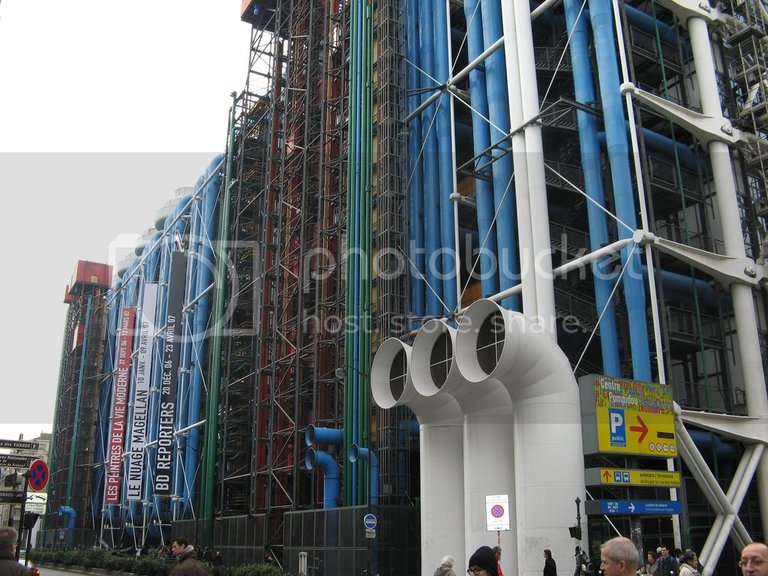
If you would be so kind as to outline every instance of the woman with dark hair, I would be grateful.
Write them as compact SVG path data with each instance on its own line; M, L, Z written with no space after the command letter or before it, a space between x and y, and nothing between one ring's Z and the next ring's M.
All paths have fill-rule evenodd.
M696 553L689 549L681 556L680 561L679 576L700 576L698 558Z

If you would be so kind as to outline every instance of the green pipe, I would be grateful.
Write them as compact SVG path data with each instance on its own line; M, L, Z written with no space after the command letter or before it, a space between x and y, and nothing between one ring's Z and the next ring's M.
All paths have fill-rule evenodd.
M362 194L363 204L360 211L362 253L360 281L361 301L360 305L361 321L361 331L359 357L360 361L360 387L358 395L358 410L360 442L362 446L370 447L370 407L369 396L370 384L369 380L371 348L371 266L373 229L372 224L372 128L372 65L371 4L366 2L364 6L363 50L362 61L363 70L362 77L363 87L362 118ZM366 478L371 468L366 461L358 474L360 502L368 502L369 483Z
M218 427L218 412L221 370L222 330L220 323L223 317L226 288L226 264L228 260L229 247L227 241L230 225L230 190L232 179L235 143L235 126L236 92L231 92L232 102L229 127L229 138L223 199L219 208L217 259L216 273L214 285L214 305L211 318L214 329L211 336L209 357L211 369L205 431L205 441L202 470L202 501L201 506L202 516L205 522L204 535L204 542L213 543L214 496L215 480L216 450Z
M74 475L76 467L75 462L77 454L76 446L78 437L81 405L85 380L86 361L92 310L92 295L89 295L87 300L85 324L80 364L78 387L72 436L70 442L70 448L67 489L65 502L67 506L72 506L72 496L74 480Z
M356 177L355 168L357 153L353 139L356 127L355 113L356 103L355 91L357 67L356 60L356 44L357 26L356 22L357 2L353 0L351 4L350 21L350 57L348 123L347 157L348 161L347 180L346 245L347 252L346 261L345 296L345 337L344 360L345 373L344 388L344 449L343 454L347 454L353 442L353 389L354 368L353 364L354 326L350 326L349 317L353 308L353 288L351 284L356 266L354 255L354 221L356 210L355 190L354 184ZM353 505L352 498L352 464L345 456L344 461L344 506Z

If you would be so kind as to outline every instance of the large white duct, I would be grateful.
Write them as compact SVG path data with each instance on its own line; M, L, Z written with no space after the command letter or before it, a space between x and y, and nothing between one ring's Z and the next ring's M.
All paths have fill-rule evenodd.
M463 502L464 517L462 524L465 536L464 556L455 555L460 566L465 564L469 554L482 545L494 545L497 539L486 531L486 515L485 497L489 495L508 494L510 498L509 518L514 518L514 470L511 444L512 428L512 405L507 390L495 380L469 383L462 377L456 365L455 356L456 330L439 320L429 320L417 333L413 346L411 368L411 378L416 391L433 402L442 402L444 398L455 398L464 416L463 437L463 480L457 488L462 490L454 505ZM512 522L512 529L499 534L505 557L512 565L516 565L516 528ZM422 465L432 459L431 455L422 453ZM457 442L453 449L462 452L462 443ZM422 483L422 493L426 489Z
M512 440L514 452L516 521L517 529L518 575L525 576L541 573L542 549L549 548L557 558L571 558L573 545L567 529L573 519L573 507L576 496L583 499L585 492L579 392L568 358L542 326L519 313L506 310L490 300L484 299L471 304L460 321L456 343L456 358L458 369L469 384L498 380L508 391L514 407Z
M448 553L460 560L464 549L464 522L462 502L463 485L462 442L462 414L455 400L450 395L428 400L416 392L410 376L411 347L394 337L384 341L377 351L372 364L371 381L372 396L377 405L384 409L406 406L412 410L420 423L421 548L422 576L432 576L435 567L440 565L441 558Z

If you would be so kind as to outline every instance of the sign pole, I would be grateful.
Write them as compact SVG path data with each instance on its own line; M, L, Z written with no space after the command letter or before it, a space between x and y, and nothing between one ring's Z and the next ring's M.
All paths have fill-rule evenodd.
M25 506L27 495L28 473L26 471L23 475L24 480L23 485L23 494L21 503L20 507L20 511L18 531L18 536L16 552L15 557L17 561L19 560L22 541L22 537L24 528L24 522Z

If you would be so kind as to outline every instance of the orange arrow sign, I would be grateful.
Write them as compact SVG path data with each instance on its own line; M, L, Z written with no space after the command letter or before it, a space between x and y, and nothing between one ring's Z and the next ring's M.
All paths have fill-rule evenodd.
M640 432L640 436L638 438L638 443L641 443L647 434L649 430L647 426L641 417L638 414L636 417L638 422L640 423L640 426L629 426L630 431L636 432Z
M603 475L605 482L608 482L611 478L612 477L609 471L607 470L606 469L603 473Z

